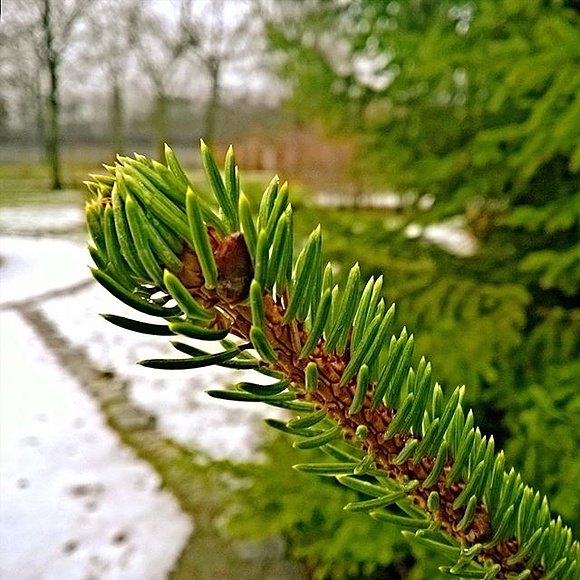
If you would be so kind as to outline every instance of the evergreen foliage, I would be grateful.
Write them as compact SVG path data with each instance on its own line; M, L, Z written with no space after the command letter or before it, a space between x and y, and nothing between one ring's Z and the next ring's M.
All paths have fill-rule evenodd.
M492 433L528 481L551 497L553 508L580 533L579 405L580 349L580 91L579 10L577 2L516 0L409 2L311 0L299 7L277 2L269 23L271 44L293 89L290 104L300 118L323 125L331 134L350 137L358 145L351 169L363 188L414 192L419 198L427 194L436 200L430 211L417 211L397 228L385 228L377 220L362 233L340 215L320 216L325 229L352 228L348 258L361 261L367 276L380 273L386 277L385 296L397 303L398 315L417 336L417 349L429 353L442 384L468 383L467 400L474 408L485 433ZM457 255L405 235L410 221L423 227L451 217L470 233L477 249L470 255ZM331 261L340 261L347 251L330 239L326 249ZM362 240L370 236L381 255L367 251Z
M107 176L95 176L87 184L94 197L87 207L87 222L92 239L93 275L106 289L140 313L166 320L163 324L108 316L109 321L142 333L176 335L172 345L185 356L171 359L147 359L141 365L162 369L192 369L214 364L241 369L252 368L273 380L267 385L240 382L231 390L209 392L212 396L227 400L262 402L294 412L290 421L268 420L270 426L292 436L296 449L320 449L326 457L297 465L297 470L329 478L365 497L349 500L346 510L367 512L388 529L394 525L406 531L406 537L419 546L434 549L451 562L439 570L454 578L575 578L580 574L580 547L560 518L552 519L547 499L534 492L496 449L493 437L483 436L471 413L463 410L464 387L458 387L447 398L432 376L431 363L414 356L414 336L404 328L394 333L394 309L382 296L383 278L373 275L365 282L358 264L352 267L344 284L336 284L332 267L323 263L321 228L315 227L298 255L294 256L292 205L288 204L287 186L274 179L266 189L255 218L249 211L247 200L240 194L239 177L232 150L226 156L224 179L208 149L202 143L202 159L214 197L213 206L196 193L169 147L165 165L142 157L120 157ZM221 343L222 351L209 354L190 338Z

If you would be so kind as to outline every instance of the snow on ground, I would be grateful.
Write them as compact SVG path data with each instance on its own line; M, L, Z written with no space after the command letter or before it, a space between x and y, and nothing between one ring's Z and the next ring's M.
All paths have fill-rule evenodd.
M131 453L106 426L95 404L74 380L60 370L51 354L40 345L37 338L17 312L3 310L0 314L0 531L0 578L23 580L82 580L90 578L129 580L164 579L171 568L191 530L191 523L168 493L159 490L160 480L150 467Z
M55 207L27 206L14 207L0 211L0 231L7 234L16 234L20 235L28 233L33 235L39 231L48 231L52 233L66 232L82 223L83 219L83 211L81 207L67 205Z
M87 266L90 259L85 248L77 242L65 239L1 236L0 241L0 301L5 308L9 303L24 302L46 292L67 288L89 278Z

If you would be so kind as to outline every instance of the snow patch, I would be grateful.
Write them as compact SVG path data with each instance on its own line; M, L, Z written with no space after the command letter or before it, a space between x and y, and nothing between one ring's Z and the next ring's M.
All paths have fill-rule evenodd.
M106 426L95 404L74 380L62 371L53 357L38 341L34 333L17 312L0 312L0 517L0 577L39 580L94 578L113 580L164 579L172 567L192 529L191 523L170 494L159 490L160 480L150 466L135 457Z

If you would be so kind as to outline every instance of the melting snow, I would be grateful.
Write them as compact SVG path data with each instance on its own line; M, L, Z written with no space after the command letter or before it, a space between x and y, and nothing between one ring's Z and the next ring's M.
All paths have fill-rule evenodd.
M122 579L164 579L171 568L191 530L191 523L168 493L159 490L160 479L147 464L137 459L106 426L95 404L73 379L63 372L19 314L4 310L0 315L0 455L0 577L36 580L73 580L85 578Z

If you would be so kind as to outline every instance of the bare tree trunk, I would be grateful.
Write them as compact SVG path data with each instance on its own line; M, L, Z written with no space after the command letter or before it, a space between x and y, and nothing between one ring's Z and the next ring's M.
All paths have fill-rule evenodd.
M154 134L154 145L158 159L164 159L165 151L164 145L168 141L169 132L168 113L168 96L162 92L158 92L155 101L152 119Z
M213 145L215 138L217 117L221 101L220 72L220 67L219 63L214 61L210 63L208 67L211 85L209 99L205 110L204 129L203 139L209 145Z
M124 126L124 118L123 97L121 88L118 79L113 79L111 90L110 111L110 136L113 149L113 159L116 153L124 152L125 143Z
M53 30L50 0L44 0L43 5L42 22L44 33L44 40L49 78L48 113L48 121L46 129L46 137L45 142L47 158L51 173L52 187L53 191L62 189L60 150L60 109L58 68L59 60L58 54L54 46Z
M46 103L42 89L42 71L40 67L38 67L35 72L34 85L34 107L36 124L34 130L34 139L35 147L40 148L41 144L46 144L46 137L47 133L46 124Z

